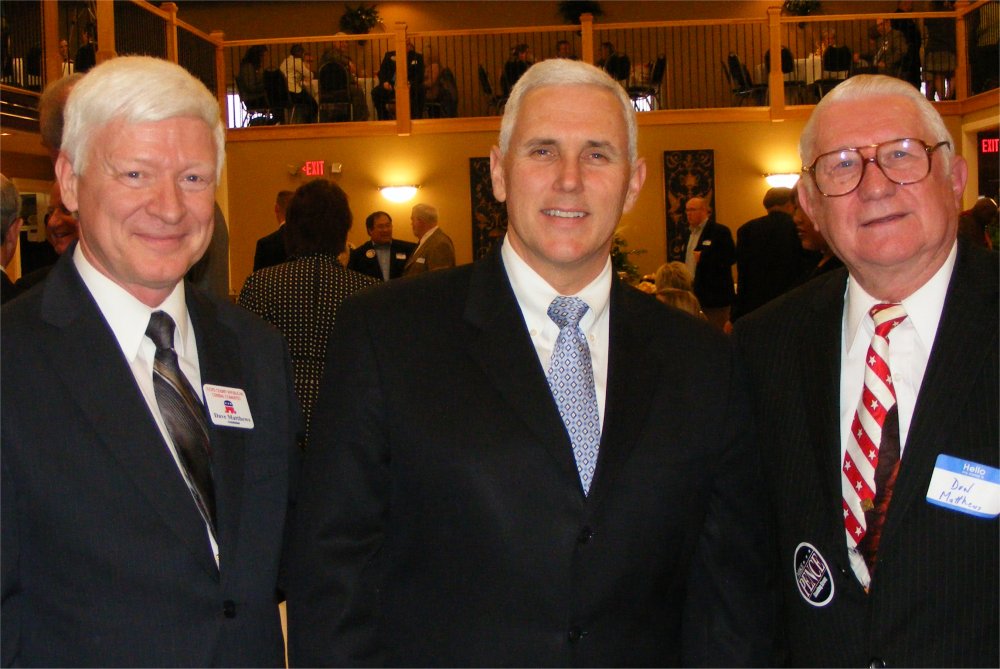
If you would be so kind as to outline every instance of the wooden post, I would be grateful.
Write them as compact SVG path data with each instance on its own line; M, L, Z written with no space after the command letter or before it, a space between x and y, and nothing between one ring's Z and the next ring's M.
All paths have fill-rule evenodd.
M97 39L96 64L98 65L117 56L115 45L115 33L114 4L113 0L96 0Z
M970 89L968 66L970 53L968 47L968 32L966 26L965 13L960 10L967 10L970 4L969 0L959 0L956 4L956 53L956 68L952 78L952 83L955 93L954 100L964 100L970 95Z
M58 80L62 75L62 63L58 49L60 37L58 31L58 0L43 0L41 8L42 14L42 44L45 66L43 82L43 87L49 83Z
M589 13L585 13L580 15L581 29L581 41L582 47L581 58L584 62L593 64L595 62L594 57L594 51L593 14Z
M173 2L164 2L159 8L168 14L164 25L166 49L166 59L178 64L177 16L178 6Z
M410 100L410 84L408 78L408 62L407 39L406 33L407 25L402 22L396 22L394 31L396 55L396 69L395 92L397 134L401 136L407 136L411 133L412 123Z
M769 56L770 71L768 79L768 90L772 117L783 116L785 105L784 75L782 71L781 60L781 38L780 23L781 7L772 6L768 8ZM748 64L748 70L756 65Z

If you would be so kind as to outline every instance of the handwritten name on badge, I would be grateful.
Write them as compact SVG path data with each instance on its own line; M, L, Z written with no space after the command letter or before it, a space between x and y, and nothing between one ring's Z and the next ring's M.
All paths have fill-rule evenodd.
M245 391L239 388L234 388L209 384L204 384L203 389L207 407L212 421L215 425L245 429L252 429L254 424Z
M938 506L982 518L994 518L1000 515L1000 469L939 453L926 495L927 501Z

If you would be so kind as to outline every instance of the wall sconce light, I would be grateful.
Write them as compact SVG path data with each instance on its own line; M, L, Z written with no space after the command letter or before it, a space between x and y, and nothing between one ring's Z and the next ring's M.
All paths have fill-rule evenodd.
M419 186L415 185L404 185L402 186L383 186L379 188L382 196L391 201L399 203L406 202L412 199L416 194Z
M779 187L790 188L794 187L800 177L800 173L770 173L764 175L766 181L770 187L774 188Z

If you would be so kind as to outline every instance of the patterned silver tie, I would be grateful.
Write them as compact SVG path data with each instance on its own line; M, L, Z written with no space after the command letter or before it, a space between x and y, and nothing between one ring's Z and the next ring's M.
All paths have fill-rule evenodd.
M571 441L580 478L585 494L589 493L595 470L601 434L600 421L590 350L585 336L578 323L589 307L581 298L560 296L554 299L548 310L548 315L560 328L551 359L547 377L550 388Z
M173 348L174 322L167 312L157 311L151 315L146 334L156 346L153 371L155 397L168 432L179 456L185 481L200 513L213 536L217 540L215 529L215 502L212 476L209 431L202 403L194 390L180 369L176 353Z

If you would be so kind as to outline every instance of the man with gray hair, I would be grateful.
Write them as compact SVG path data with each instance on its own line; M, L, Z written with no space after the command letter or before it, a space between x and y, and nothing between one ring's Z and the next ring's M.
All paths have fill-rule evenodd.
M438 213L436 207L421 203L414 206L411 211L411 224L413 233L418 241L417 248L406 262L403 271L403 276L410 276L440 269L447 269L455 266L455 252L452 240L438 225Z
M13 183L5 176L0 173L0 304L5 303L21 292L10 279L6 272L6 267L13 258L17 248L20 230L23 221L20 215L21 202L19 192Z
M347 298L331 335L289 557L289 653L295 666L753 666L765 662L770 640L763 554L767 541L756 487L757 461L738 428L745 405L725 335L619 282L610 265L611 241L622 214L633 207L646 177L646 162L637 155L635 112L627 95L605 72L579 61L552 58L529 68L513 89L491 157L493 192L507 207L510 225L499 249L476 263L396 282ZM666 354L672 341L685 341L684 356Z
M182 278L210 243L215 192L225 152L218 103L205 86L176 64L147 57L121 57L100 64L73 88L65 110L65 132L55 171L68 209L79 213L80 241L63 255L43 285L7 305L3 311L0 455L2 462L0 567L2 664L9 666L283 666L284 655L276 592L289 485L300 418L292 391L288 350L280 335L240 308L196 290Z
M794 666L996 666L998 656L1000 569L1000 472L998 468L998 256L956 238L961 198L966 185L967 167L937 110L910 83L884 76L862 75L849 78L821 100L806 125L799 143L804 175L799 184L799 204L847 268L831 271L738 321L733 333L754 394L755 419L777 531L776 564L786 654L774 662Z

